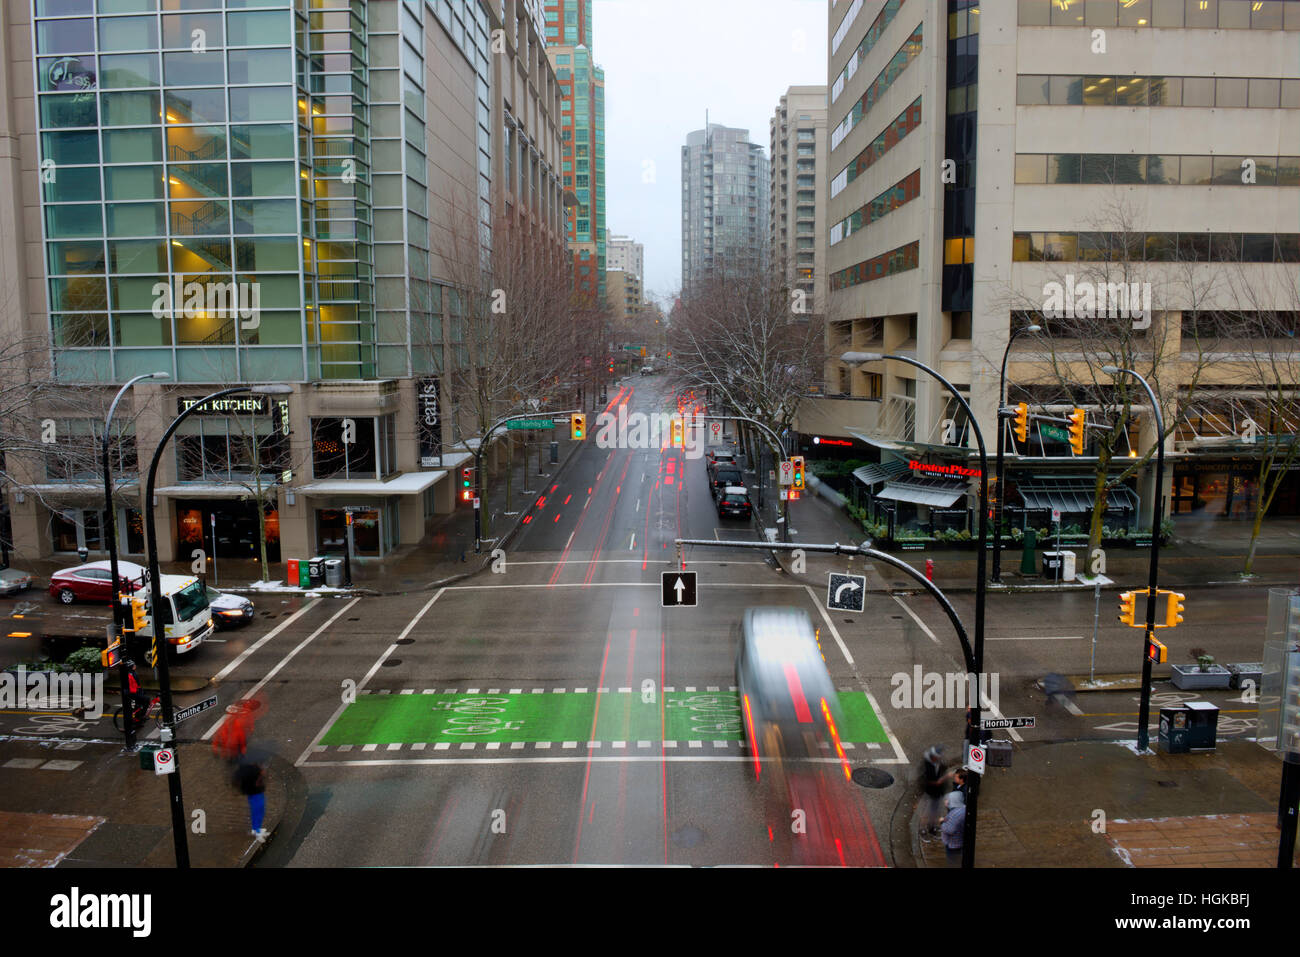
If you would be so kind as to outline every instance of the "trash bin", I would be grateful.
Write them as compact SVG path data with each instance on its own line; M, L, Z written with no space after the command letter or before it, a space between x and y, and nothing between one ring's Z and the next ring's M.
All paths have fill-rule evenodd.
M322 556L317 556L309 559L309 577L310 587L321 587L324 583L324 564L326 559Z
M298 564L299 566L298 572L297 585L302 588L309 588L311 584L310 573L310 563L306 560L299 560Z
M1020 574L1032 576L1035 572L1034 555L1036 547L1036 530L1029 528L1024 531L1023 547Z
M1062 569L1061 580L1067 582L1074 581L1076 576L1076 554L1072 551L1063 551L1059 553L1062 558Z
M1211 751L1217 748L1217 721L1220 709L1211 703L1202 701L1189 701L1184 704L1188 711L1188 727L1187 742L1189 751Z
M1185 706L1160 708L1160 718L1158 740L1160 750L1170 754L1183 754L1189 752L1189 721L1190 709Z
M331 587L342 587L343 579L342 569L343 563L341 559L329 559L324 562L325 582L326 586Z
M559 459L559 445L558 441L551 441L549 445L549 460L551 464L557 464Z
M287 562L287 584L291 587L297 585L300 577L299 567L300 563L298 559L289 559Z
M1054 551L1043 551L1042 555L1041 572L1043 576L1054 579L1060 576L1063 564L1062 557L1063 553Z

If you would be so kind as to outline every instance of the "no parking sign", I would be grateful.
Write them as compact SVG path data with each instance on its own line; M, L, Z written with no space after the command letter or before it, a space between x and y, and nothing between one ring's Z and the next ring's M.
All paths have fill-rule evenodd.
M982 776L985 771L986 753L982 746L976 745L969 745L968 747L966 767Z
M175 753L173 749L165 748L154 752L154 769L156 775L162 775L174 773L175 769Z

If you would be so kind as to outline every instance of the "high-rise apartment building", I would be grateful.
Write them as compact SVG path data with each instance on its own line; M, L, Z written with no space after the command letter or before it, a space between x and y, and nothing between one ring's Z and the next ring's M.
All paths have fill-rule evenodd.
M615 320L626 320L637 314L644 305L641 277L630 271L622 269L609 269L606 274L606 302Z
M1069 325L1051 302L1051 283L1104 269L1135 275L1157 292L1150 312L1122 334L1172 401L1164 414L1180 416L1163 489L1154 489L1153 467L1112 491L1108 524L1147 523L1157 502L1165 514L1224 507L1259 468L1259 453L1205 406L1249 392L1240 343L1202 363L1198 344L1222 335L1227 318L1273 310L1284 322L1300 305L1277 295L1300 262L1300 87L1295 68L1300 3L1215 0L977 3L972 0L829 0L829 267L828 390L845 398L816 402L801 430L851 439L884 465L861 476L873 501L899 520L934 524L945 508L969 506L968 483L932 477L946 463L971 468L974 439L947 393L934 379L903 363L857 360L854 355L899 352L935 367L968 398L993 456L1002 359L1012 333L1036 322L1046 335L1020 335L1009 354L1009 400L1060 417L1069 413L1068 383L1053 379L1044 351L1068 354ZM1074 525L1090 506L1095 456L1073 454L1063 427L1048 425L1016 445L1004 499L1018 523L1043 527L1056 507ZM1146 454L1156 437L1146 399L1136 402L1131 454ZM1273 512L1300 511L1300 482L1285 481ZM1112 395L1099 365L1088 395Z
M690 132L682 149L682 281L684 289L718 269L759 269L765 264L768 229L769 163L761 145L749 142L749 131L709 123L705 129Z
M464 363L451 234L490 246L494 226L507 214L528 226L534 242L558 255L564 243L558 84L546 58L538 0L421 0L360 4L337 0L37 0L2 0L0 18L0 171L0 275L9 294L0 299L0 329L8 339L52 340L53 374L79 400L49 414L59 443L93 450L97 432L87 396L111 397L133 375L163 371L168 380L137 383L117 412L127 425L116 464L124 500L116 517L125 554L142 553L141 515L154 507L163 561L201 546L214 553L246 555L257 514L246 490L252 475L274 488L264 507L272 558L336 550L351 535L354 555L378 557L422 537L427 516L456 507L448 471L466 456L447 375ZM102 548L103 500L95 469L77 471L38 457L7 465L21 487L6 488L18 550L34 555ZM290 394L210 408L187 419L161 459L156 501L143 503L138 478L176 412L217 388L269 382L290 386ZM209 549L204 534L221 528Z
M644 249L643 245L626 236L609 235L607 242L607 270L620 269L631 273L644 280Z
M573 196L568 209L568 239L573 258L573 282L575 294L596 303L605 301L606 244L604 71L592 59L592 0L548 0L545 6L547 54L559 80L562 92L563 186Z
M828 181L824 171L828 160L826 86L792 86L782 97L770 122L771 167L769 241L773 265L781 270L790 288L803 292L803 309L810 314L825 313L827 285L826 262L827 236L825 206Z

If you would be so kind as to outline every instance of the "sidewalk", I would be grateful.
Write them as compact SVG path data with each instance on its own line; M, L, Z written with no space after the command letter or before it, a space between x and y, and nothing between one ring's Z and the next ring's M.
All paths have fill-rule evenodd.
M51 741L7 739L0 742L0 867L174 867L176 862L167 777L140 768L139 754L122 754L121 741ZM273 755L267 758L265 840L252 836L247 801L231 781L232 767L215 756L206 744L181 744L178 751L190 861L194 867L245 867L274 840L281 822L299 816L289 813L294 802L290 779L298 773L288 761Z
M1250 741L1222 741L1214 753L1135 755L1129 742L1016 743L1011 768L988 768L980 786L976 858L977 867L1276 867L1278 850L1277 805L1282 760ZM908 803L913 812L909 831L912 863L921 867L948 867L941 840L920 841L914 795ZM905 786L913 789L916 769L911 769Z

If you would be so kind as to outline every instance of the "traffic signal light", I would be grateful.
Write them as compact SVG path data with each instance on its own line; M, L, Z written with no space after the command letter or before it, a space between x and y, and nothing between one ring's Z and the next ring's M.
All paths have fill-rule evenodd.
M101 653L101 663L104 668L110 668L117 667L121 660L122 654L120 641L115 641Z
M1135 626L1136 608L1136 592L1125 592L1120 595L1120 613L1117 619L1122 623L1131 626Z
M585 414L573 414L571 417L571 438L574 440L585 440Z
M1146 657L1154 663L1165 663L1167 660L1167 649L1165 645L1153 637L1148 637L1146 652Z
M672 417L672 443L673 447L683 447L684 443L683 438L683 420L681 414Z
M1175 627L1184 620L1182 614L1185 609L1185 595L1171 591L1167 593L1168 595L1168 602L1166 612L1166 627Z
M791 458L793 482L792 483L792 488L798 490L803 490L805 486L804 468L805 462L804 457L800 456L794 456Z
M137 634L149 625L149 610L147 598L134 596L130 598L131 616L131 630Z
M1084 436L1085 428L1086 412L1080 408L1074 408L1070 416L1069 437L1070 445L1074 454L1083 454L1085 440Z
M1014 427L1013 431L1016 439L1021 442L1027 441L1028 429L1028 419L1029 413L1027 403L1022 403L1017 404L1014 422Z
M474 467L463 467L461 470L461 490L460 497L462 501L472 501L474 497Z

